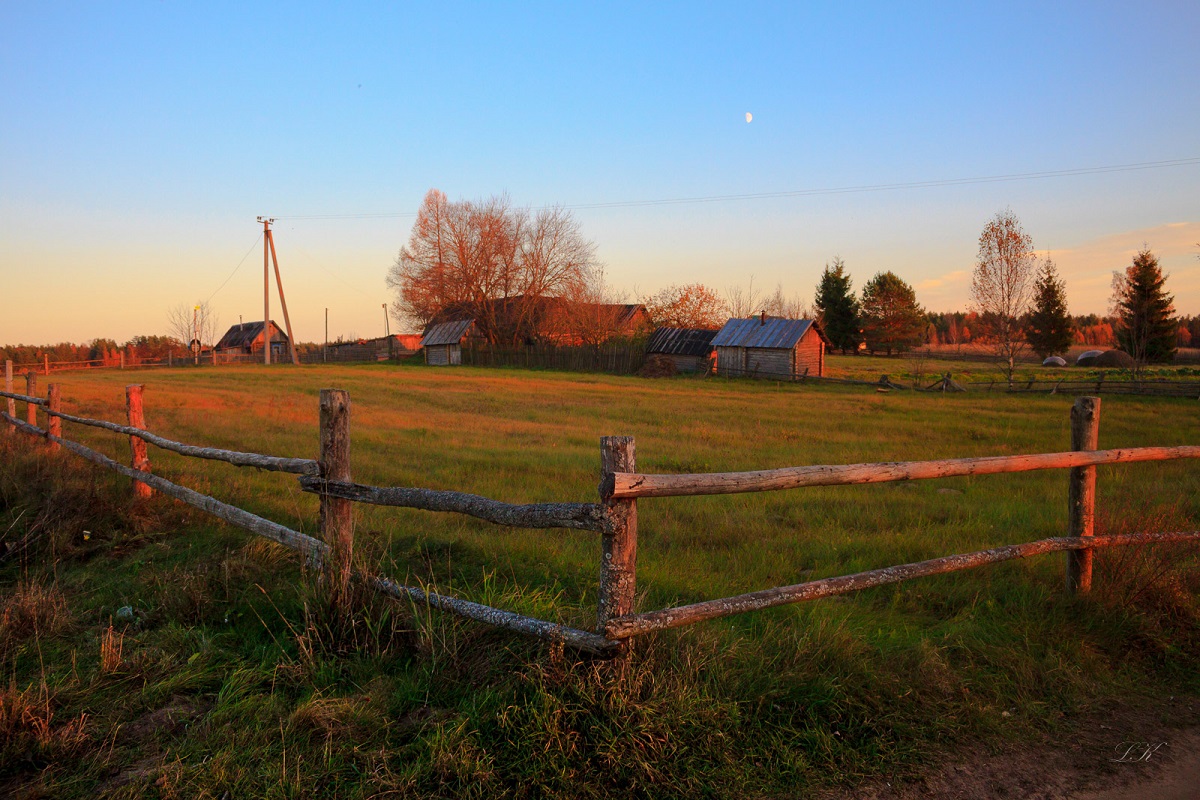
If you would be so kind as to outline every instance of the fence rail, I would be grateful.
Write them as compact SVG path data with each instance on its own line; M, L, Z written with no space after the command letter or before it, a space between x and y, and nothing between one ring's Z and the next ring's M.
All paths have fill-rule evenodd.
M390 596L419 603L488 624L608 656L627 652L628 639L658 630L1015 559L1065 551L1067 591L1088 592L1091 586L1091 555L1098 548L1199 540L1200 531L1162 532L1099 537L1093 536L1096 466L1200 458L1200 446L1146 447L1097 450L1100 398L1078 397L1071 411L1071 452L870 464L808 466L746 472L667 475L637 473L633 437L602 437L600 503L510 504L463 492L355 484L350 477L350 397L340 389L321 390L320 459L292 459L188 445L149 433L141 421L141 386L127 386L129 426L62 413L57 385L51 384L46 400L34 396L35 376L27 376L28 394L13 393L9 371L3 396L8 400L8 411L0 413L12 432L25 432L132 480L136 488L152 488L224 520L306 554L310 563L329 571L344 603L349 581L358 580ZM642 613L636 613L637 500L641 498L719 494L1019 472L1068 468L1068 536L1003 546ZM584 530L601 534L601 553L596 632L585 631L353 571L353 503L357 502L465 514L500 525ZM321 495L320 539L309 536L151 473L145 442L188 456L215 459L232 464L298 473L301 489ZM128 435L133 452L133 466L126 466L60 434L62 420ZM28 420L17 419L14 402L26 402ZM47 428L36 426L38 408L47 415Z

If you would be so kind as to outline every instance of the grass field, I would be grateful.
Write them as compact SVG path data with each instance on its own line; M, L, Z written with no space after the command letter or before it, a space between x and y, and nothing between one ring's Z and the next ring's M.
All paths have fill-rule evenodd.
M715 622L641 641L631 665L621 670L430 612L372 600L354 622L325 612L319 587L300 573L294 556L162 501L133 505L124 480L6 444L0 497L5 542L33 542L0 563L0 650L9 686L0 705L0 783L57 796L303 797L408 796L786 796L871 775L910 775L962 739L995 742L1053 730L1107 697L1200 691L1200 572L1187 546L1101 557L1095 596L1081 601L1064 595L1061 556L1029 560ZM352 393L353 477L363 483L462 490L512 502L595 501L601 435L635 435L641 472L690 472L1068 450L1068 396L879 394L859 388L686 378L659 381L532 371L373 366L83 373L57 375L67 412L120 421L125 383L144 381L148 427L182 441L279 455L316 457L318 390L336 386ZM723 497L654 499L639 502L640 610L1061 534L1067 522L1065 471ZM359 506L356 537L364 566L402 580L585 628L594 627L599 544L593 533L504 529L465 517ZM1200 470L1193 462L1100 468L1098 516L1104 531L1194 529L1200 519ZM151 448L156 472L301 530L314 532L317 502L288 477L184 459ZM1102 403L1100 447L1200 443L1195 401L1106 396ZM125 462L128 447L118 436L68 425L66 432ZM872 370L866 359L848 358L846 368Z

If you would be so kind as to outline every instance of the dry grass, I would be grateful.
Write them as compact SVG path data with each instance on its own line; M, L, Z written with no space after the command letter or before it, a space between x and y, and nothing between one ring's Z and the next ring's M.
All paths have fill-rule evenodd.
M65 596L56 583L48 583L38 580L22 580L0 599L0 661L6 660L14 648L29 639L41 636L55 636L69 627L73 620Z
M100 654L99 667L102 674L112 674L121 669L125 662L123 657L124 643L124 632L115 630L111 624L102 634L100 644Z
M50 762L67 762L87 749L91 741L87 729L87 715L83 714L65 721L57 721L54 700L44 684L20 690L11 685L0 690L0 776L21 763L40 765Z

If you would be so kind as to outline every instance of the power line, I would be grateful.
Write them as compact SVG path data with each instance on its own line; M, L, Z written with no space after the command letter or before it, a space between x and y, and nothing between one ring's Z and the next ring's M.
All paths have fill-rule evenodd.
M750 193L573 204L562 206L569 210L583 210L643 207L787 198L934 188L1081 176L1200 165L1200 157L1045 171L881 184ZM293 215L279 218L293 220L338 220L412 218L417 216L414 212L394 213L373 213Z
M206 305L231 280L254 249L262 235L261 232L256 238L253 243L240 260L235 268L225 280L209 297L205 302Z

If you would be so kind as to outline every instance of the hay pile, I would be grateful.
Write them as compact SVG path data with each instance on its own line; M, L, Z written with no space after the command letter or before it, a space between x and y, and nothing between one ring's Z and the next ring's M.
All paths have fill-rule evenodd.
M649 378L656 378L671 377L677 374L675 363L669 356L656 354L649 356L642 367L638 372L638 376Z

